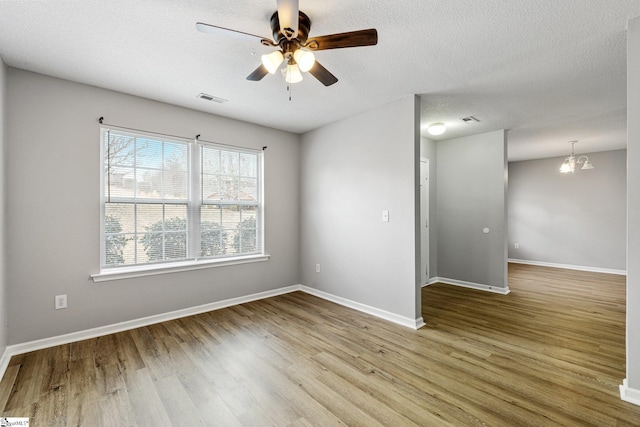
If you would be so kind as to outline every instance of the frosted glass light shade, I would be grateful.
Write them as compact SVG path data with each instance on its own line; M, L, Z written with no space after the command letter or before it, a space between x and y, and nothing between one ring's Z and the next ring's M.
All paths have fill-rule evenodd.
M446 127L444 123L434 123L430 125L429 125L427 129L428 133L435 136L443 134L446 130Z
M315 55L310 51L302 49L299 49L294 52L293 56L295 60L299 67L300 71L304 72L308 72L312 68L315 63Z
M298 65L296 64L288 64L286 68L286 72L285 79L287 83L297 83L303 80L303 78Z
M571 168L570 164L567 161L563 162L563 163L559 169L560 172L563 173L567 173L571 172Z
M572 154L571 156L567 157L564 162L561 166L559 170L562 173L575 173L576 159Z
M588 156L584 155L582 155L578 158L577 162L578 164L582 164L584 165L580 168L583 170L587 170L594 169L594 167L589 161L589 160Z
M590 160L586 160L584 163L584 164L581 169L584 170L589 170L594 169L594 166L588 161Z
M266 55L262 55L261 59L262 63L269 73L274 74L284 59L283 54L279 51L275 51Z

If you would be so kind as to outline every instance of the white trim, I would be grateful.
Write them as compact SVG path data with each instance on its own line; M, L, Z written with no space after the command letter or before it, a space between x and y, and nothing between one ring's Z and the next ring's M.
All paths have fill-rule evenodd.
M3 378L6 371L8 367L12 355L10 351L9 347L5 347L5 349L0 359L0 380Z
M433 277L428 279L427 283L424 284L420 287L425 287L436 283L438 282L438 278L437 277Z
M436 283L442 283L457 286L475 289L505 295L509 294L510 290L507 285L506 288L495 286L470 282L454 279L439 277L435 277L429 281L429 285Z
M17 355L36 350L98 337L176 319L220 309L236 305L280 295L300 290L298 285L291 286L211 303L142 318L94 328L28 342L14 345L7 346L7 350L11 356Z
M129 278L245 263L246 262L266 261L269 256L264 254L263 187L264 180L263 169L263 150L252 149L199 140L199 135L193 139L136 129L113 126L105 123L100 119L100 138L101 151L100 204L101 208L100 219L100 271L90 276L96 282ZM171 261L154 264L109 267L105 265L106 260L105 231L105 207L109 203L125 203L135 206L146 204L158 204L171 203L186 206L186 214L188 242L186 249L187 260L175 262ZM187 180L187 192L184 199L166 199L164 195L159 198L128 196L112 196L109 183L105 181L110 174L110 170L105 170L105 165L110 167L111 129L122 135L132 136L135 150L139 140L152 138L160 144L163 157L165 153L167 144L176 143L186 148L188 155L184 162ZM246 254L217 259L199 259L200 243L199 229L201 225L198 220L200 216L198 209L207 205L218 205L255 207L260 221L256 223L256 231L260 232L258 239L260 254ZM256 157L256 184L259 184L257 200L251 201L207 201L202 199L202 176L204 172L201 167L205 148L219 150L236 154L246 154ZM134 162L131 166L133 173L141 166ZM134 261L139 262L137 254ZM105 195L105 186L109 191Z
M191 260L187 261L129 267L108 269L96 274L90 276L95 283L154 275L196 270L208 268L220 267L257 262L269 261L270 255L264 254L238 257L206 260Z
M567 269L583 271L613 274L620 275L627 275L627 271L623 270L595 267L573 265L567 264L552 263L548 262L526 260L520 259L515 259L509 258L507 262L513 263L547 267Z
M357 302L341 297L313 288L301 285L300 290L315 296L338 304L350 308L354 309L397 324L414 329L418 329L425 325L422 317L415 319L413 319L402 316L380 309Z
M628 386L628 380L624 378L623 384L619 386L620 390L621 400L640 406L640 389L633 389Z
M62 335L7 346L0 360L0 379L4 376L11 357L33 351L111 334L172 320L216 310L232 306L298 291L302 291L309 294L383 319L416 330L425 325L423 318L412 319L359 303L302 285L293 285L287 287L229 299L165 313L70 333Z

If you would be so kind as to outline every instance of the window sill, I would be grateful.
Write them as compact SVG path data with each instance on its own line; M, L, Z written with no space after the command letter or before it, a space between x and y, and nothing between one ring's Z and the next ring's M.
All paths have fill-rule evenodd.
M109 269L90 276L95 283L101 282L140 277L163 274L187 271L226 266L266 261L270 259L270 255L264 254L211 260L201 260L197 261L193 260L178 262L167 264L160 264Z

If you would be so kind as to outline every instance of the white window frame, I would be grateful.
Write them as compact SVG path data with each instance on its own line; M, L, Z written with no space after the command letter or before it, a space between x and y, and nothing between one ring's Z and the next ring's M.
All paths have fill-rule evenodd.
M264 206L264 160L263 151L171 136L111 126L102 125L99 130L100 154L100 272L91 276L94 282L98 282L215 267L220 267L255 262L267 261L270 257L265 253ZM187 229L188 235L187 259L176 261L164 261L123 266L106 266L105 206L108 202L105 193L105 153L103 135L108 129L137 137L146 137L169 142L186 143L188 148L188 166ZM211 147L220 150L257 155L258 200L256 205L257 249L256 253L223 255L203 258L199 257L200 251L200 207L206 205L248 205L240 201L218 202L205 203L201 193L201 147Z

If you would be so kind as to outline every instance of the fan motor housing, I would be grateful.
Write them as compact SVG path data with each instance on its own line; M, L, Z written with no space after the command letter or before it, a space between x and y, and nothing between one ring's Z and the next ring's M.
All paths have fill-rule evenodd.
M299 10L299 15L298 34L296 38L300 43L300 44L304 44L307 40L311 25L310 19L306 14ZM287 40L287 38L280 27L278 12L276 11L272 16L270 20L270 25L273 32L273 36L274 40L277 44L281 44L282 40Z

